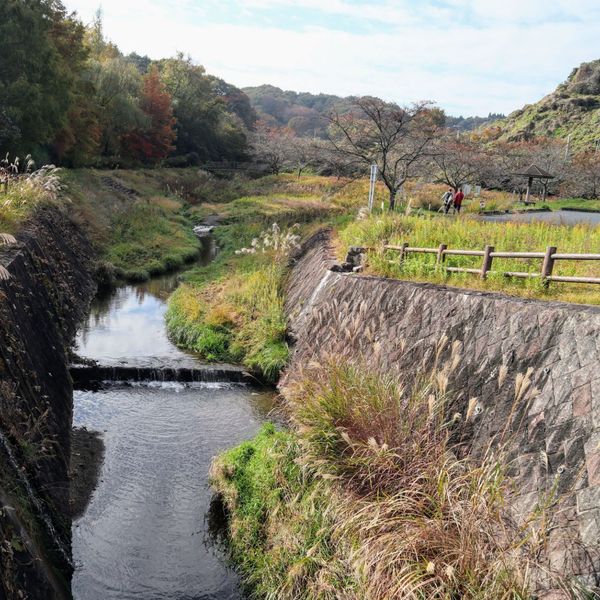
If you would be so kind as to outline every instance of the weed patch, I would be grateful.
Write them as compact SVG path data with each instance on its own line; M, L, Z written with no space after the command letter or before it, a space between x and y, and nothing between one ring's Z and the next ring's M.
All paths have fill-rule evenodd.
M292 432L277 432L269 425L255 439L223 454L215 461L211 472L213 484L229 508L232 555L258 597L285 600L340 599L356 600L413 599L531 599L534 589L533 573L544 540L545 519L543 497L532 515L516 525L508 509L511 490L506 477L507 463L502 448L492 449L478 462L458 458L450 442L457 417L448 413L447 374L452 365L439 365L409 391L395 377L376 375L360 364L326 358L296 374L286 388L286 411L293 425ZM548 574L556 587L568 587L559 574ZM523 378L517 378L521 383L515 394L515 402L523 400Z

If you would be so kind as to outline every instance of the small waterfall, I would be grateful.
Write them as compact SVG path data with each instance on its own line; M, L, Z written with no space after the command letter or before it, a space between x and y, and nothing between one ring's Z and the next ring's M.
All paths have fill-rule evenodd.
M0 431L0 444L7 456L10 465L13 469L19 481L25 490L28 498L45 527L48 535L53 542L55 548L60 554L66 563L71 567L73 566L70 551L62 541L43 503L37 496L26 474L21 468L15 457L11 444L2 431Z
M169 365L155 365L139 366L128 364L113 365L109 364L83 365L71 365L70 371L76 388L109 381L116 382L137 382L152 381L190 383L210 383L214 382L235 383L254 383L252 378L244 369L223 365L202 365L185 367Z

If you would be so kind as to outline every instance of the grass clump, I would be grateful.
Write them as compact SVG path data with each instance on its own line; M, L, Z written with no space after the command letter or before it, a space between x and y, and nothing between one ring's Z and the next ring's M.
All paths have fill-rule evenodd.
M18 159L16 159L17 166L13 165L17 170L14 174L1 165L8 161L0 161L0 232L15 234L24 221L31 216L36 209L42 205L63 204L65 199L59 200L59 195L62 189L60 175L60 170L52 166L45 166L33 172L28 169L23 173L18 173Z
M175 270L199 256L199 242L189 223L182 224L176 213L155 204L135 203L131 209L115 218L111 230L105 258L124 273L125 280L146 281L151 276Z
M538 222L530 223L505 223L487 222L469 218L424 217L399 215L379 215L363 220L353 222L340 231L341 252L348 246L365 245L377 249L369 258L369 272L378 275L495 291L503 291L519 296L595 304L600 303L597 286L592 285L553 283L546 289L540 279L518 279L504 277L501 272L512 271L540 273L542 259L494 259L493 268L498 274L490 274L486 282L471 274L450 273L436 265L436 256L427 254L408 254L400 265L397 253L382 250L385 244L397 245L406 242L415 247L437 248L442 243L447 244L449 249L483 250L486 245L493 245L497 251L545 251L548 246L557 246L561 253L596 253L600 245L600 227L583 224L568 226ZM558 261L555 266L555 275L598 277L596 261ZM444 267L481 268L481 258L474 257L447 256Z
M471 419L473 414L448 415L447 377L456 357L454 350L448 365L439 367L408 390L395 377L376 375L363 365L331 358L313 364L293 377L286 387L286 406L293 428L292 432L275 432L270 426L255 439L219 457L213 465L212 480L230 512L230 534L233 557L258 597L286 600L343 599L353 600L416 599L524 599L533 597L533 567L544 541L540 510L516 525L507 507L511 491L506 476L506 463L502 452L489 450L479 462L459 458L451 440L458 421Z
M285 338L286 330L286 321L283 308L283 280L286 268L270 253L258 256L250 255L221 260L208 267L191 272L184 283L172 295L166 317L168 331L173 340L179 345L197 352L204 358L212 361L239 362L271 382L275 382L287 362L289 351ZM224 264L234 267L230 271Z
M335 590L348 588L346 577L339 555L339 550L333 542L333 523L328 514L328 496L325 490L329 484L310 477L300 463L302 453L297 437L285 431L276 431L273 425L267 424L255 438L225 453L214 462L211 471L211 478L221 493L232 516L230 523L231 554L255 596L272 600L290 598L336 598Z

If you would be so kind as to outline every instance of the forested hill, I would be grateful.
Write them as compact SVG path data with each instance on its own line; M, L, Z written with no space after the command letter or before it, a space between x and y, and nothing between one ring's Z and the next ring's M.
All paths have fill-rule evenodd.
M261 86L243 88L257 114L268 126L288 127L298 136L323 136L327 125L327 115L334 111L341 113L350 112L352 108L352 99L333 95L304 93L283 90L271 85L261 85Z
M570 136L574 147L583 150L592 148L600 138L600 60L594 60L574 69L566 81L558 86L556 90L535 104L527 105L522 109L514 112L498 124L500 137L507 140L527 140L536 137L549 137L566 138Z
M183 166L215 160L244 160L249 154L248 138L256 118L247 96L234 86L205 72L204 68L181 54L155 61L137 54L124 55L104 34L100 12L92 26L85 26L76 14L71 14L60 0L0 0L0 157L0 173L13 160L31 154L38 164L51 161L62 166L132 166L162 163L172 166Z
M342 114L353 110L352 97L344 98L335 95L303 93L283 90L271 85L262 85L257 87L249 87L242 89L250 99L252 106L260 117L268 126L287 127L299 136L312 136L323 137L327 126L327 117L331 112L336 111ZM446 117L446 124L450 127L464 132L491 123L505 115L490 114L486 117Z

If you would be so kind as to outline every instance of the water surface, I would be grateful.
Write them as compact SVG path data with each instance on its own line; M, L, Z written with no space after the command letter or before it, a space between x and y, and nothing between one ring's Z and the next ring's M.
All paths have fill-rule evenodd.
M84 514L73 523L73 556L76 567L73 580L73 596L78 600L239 600L242 596L240 579L229 566L221 547L214 544L209 519L212 495L208 480L209 467L215 455L255 435L273 405L273 394L228 384L190 384L148 382L131 385L108 385L99 392L76 391L74 398L74 427L101 432L105 448L98 485ZM103 362L131 362L148 360L157 365L179 363L198 364L198 358L175 348L166 335L164 320L168 297L177 286L178 276L167 276L141 285L120 287L107 297L96 300L78 337L77 348L79 355Z
M595 213L580 211L554 211L550 212L529 212L486 216L484 220L506 222L506 221L517 222L544 222L554 224L573 225L583 223L585 224L600 225L600 213Z
M262 394L240 386L206 384L184 387L180 384L157 384L156 387L117 387L98 392L75 392L74 425L104 432L105 455L100 474L100 482L85 513L73 526L73 550L76 567L73 582L74 597L80 600L238 600L243 597L240 582L235 572L229 568L221 549L211 537L208 518L212 495L207 476L212 458L223 450L253 436L271 408L272 394Z

